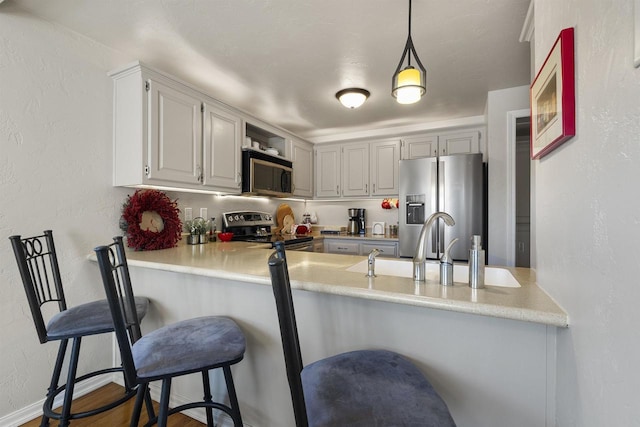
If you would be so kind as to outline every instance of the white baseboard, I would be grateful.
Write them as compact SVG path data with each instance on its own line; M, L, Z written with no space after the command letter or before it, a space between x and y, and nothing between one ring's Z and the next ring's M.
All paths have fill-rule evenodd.
M7 427L16 427L43 415L42 409L45 399L42 399L14 412L0 418L0 426ZM114 381L115 374L110 375L102 375L88 379L77 384L74 388L74 397L77 398L87 394L101 387ZM64 393L60 393L54 401L53 408L59 408L62 404ZM46 395L46 388L42 393Z

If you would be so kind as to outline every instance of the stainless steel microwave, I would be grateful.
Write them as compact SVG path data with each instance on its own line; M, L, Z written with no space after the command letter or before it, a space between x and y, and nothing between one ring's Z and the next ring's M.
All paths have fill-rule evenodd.
M288 197L292 196L292 162L282 158L269 155L259 151L248 149L243 149L242 154L242 190L243 194L252 195L260 195L280 197Z

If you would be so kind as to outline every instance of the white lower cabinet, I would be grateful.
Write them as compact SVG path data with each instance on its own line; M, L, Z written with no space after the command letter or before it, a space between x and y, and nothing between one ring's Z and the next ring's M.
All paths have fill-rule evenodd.
M368 243L360 243L360 249L361 255L367 255L374 249L378 249L381 253L377 256L388 257L398 257L398 247L397 243L379 243L372 242Z
M390 257L398 257L398 246L397 242L385 242L378 240L371 240L355 241L352 239L329 239L325 238L324 243L324 251L328 253L355 255L367 255L374 249L378 249L381 253L377 256Z
M325 252L332 253L341 254L360 255L360 244L356 242L351 242L343 240L325 240Z

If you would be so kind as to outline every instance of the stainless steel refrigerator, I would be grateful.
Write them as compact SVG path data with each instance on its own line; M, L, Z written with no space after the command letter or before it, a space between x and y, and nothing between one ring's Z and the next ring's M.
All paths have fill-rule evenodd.
M456 223L453 227L447 226L441 218L433 226L427 241L428 247L426 256L430 259L439 259L450 241L456 237L460 239L451 250L452 259L460 261L468 261L471 238L474 234L483 236L483 247L486 246L484 232L484 178L482 154L458 154L454 155L400 161L399 175L400 195L399 218L399 252L401 257L413 257L417 246L418 237L424 222L434 212L443 211L451 215Z

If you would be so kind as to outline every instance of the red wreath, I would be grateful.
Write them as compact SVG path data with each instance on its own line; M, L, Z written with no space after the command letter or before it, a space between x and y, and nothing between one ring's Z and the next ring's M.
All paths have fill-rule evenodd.
M179 217L179 210L177 206L177 201L173 201L163 192L156 190L137 190L133 196L129 196L123 207L122 218L125 224L127 236L127 245L138 250L153 250L171 248L176 246L181 237L182 224ZM143 213L148 211L151 212L156 212L162 219L164 223L164 228L158 232L147 230L142 230L140 227Z

